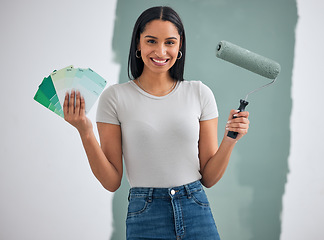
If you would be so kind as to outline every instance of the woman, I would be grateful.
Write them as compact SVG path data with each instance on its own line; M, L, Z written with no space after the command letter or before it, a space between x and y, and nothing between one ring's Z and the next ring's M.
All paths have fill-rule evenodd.
M97 114L97 124L101 146L97 142L93 132L91 122L85 115L85 103L80 93L72 92L70 97L67 93L64 104L64 114L66 121L76 127L79 132L92 170L95 176L106 189L113 192L119 188L123 172L122 155L125 162L127 177L130 184L129 203L126 223L127 227L127 239L220 239L203 187L211 187L217 183L223 175L228 164L232 150L239 139L246 134L249 126L248 112L231 111L222 142L218 148L217 135L218 113L215 99L211 90L199 81L184 81L183 76L186 46L184 29L180 18L174 10L168 7L154 7L142 12L134 26L129 56L129 67L133 80L126 83L113 85L106 89L100 98ZM237 139L227 137L228 130L238 132ZM232 120L233 115L238 117Z

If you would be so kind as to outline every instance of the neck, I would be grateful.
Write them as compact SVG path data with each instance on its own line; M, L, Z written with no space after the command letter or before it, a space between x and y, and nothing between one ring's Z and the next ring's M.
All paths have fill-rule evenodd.
M162 96L166 95L172 91L175 85L176 81L171 78L168 72L166 75L165 73L161 74L150 74L144 72L144 70L142 74L136 81L137 85L145 91L149 93L150 94L157 96Z

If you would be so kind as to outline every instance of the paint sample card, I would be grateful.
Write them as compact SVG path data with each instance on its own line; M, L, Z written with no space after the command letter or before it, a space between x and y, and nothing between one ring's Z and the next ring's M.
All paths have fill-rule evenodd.
M53 71L48 77L44 78L38 89L34 97L34 101L35 100L58 115L64 118L63 107L66 92L71 93L72 90L79 91L85 100L85 110L86 114L88 113L102 92L108 82L90 68L85 69L75 68L74 69L72 65L65 68L58 70Z
M50 75L51 78L57 95L61 106L63 110L63 106L65 94L70 88L72 84L73 79L74 75L71 79L70 77L66 78L65 78L67 71L68 70L73 69L73 66L72 65L65 68L61 69L57 71L52 72ZM62 97L63 95L63 99Z
M46 79L45 77L39 88L50 102L50 104L54 106L54 107L60 115L63 114L63 109L62 109L54 86L52 80L50 76L49 75Z
M34 97L34 101L35 100L41 104L55 113L62 117L64 117L64 115L60 112L62 111L57 110L55 107L50 101L41 89L39 88Z
M79 90L81 94L84 98L86 103L85 108L85 112L88 113L100 95L106 85L106 81L100 76L92 70L90 68L86 69L79 69L77 73L78 78L75 78L72 84L71 89Z

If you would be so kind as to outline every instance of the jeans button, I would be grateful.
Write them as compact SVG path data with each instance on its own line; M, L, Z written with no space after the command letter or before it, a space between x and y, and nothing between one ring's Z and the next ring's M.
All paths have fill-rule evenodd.
M170 193L172 194L170 195L175 195L175 190L172 189Z

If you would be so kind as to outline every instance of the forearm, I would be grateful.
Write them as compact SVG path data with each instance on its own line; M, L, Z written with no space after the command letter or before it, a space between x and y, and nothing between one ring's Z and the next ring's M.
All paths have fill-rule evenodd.
M202 177L202 184L206 187L211 187L217 183L222 177L224 174L229 162L232 151L235 145L236 141L229 140L226 136L225 136L219 147L217 151L207 162L202 172L201 171Z
M121 177L122 173L119 173L112 163L107 158L101 148L92 130L89 133L85 134L80 133L80 135L87 157L92 171L95 176L106 190L113 192L115 191L120 187Z

